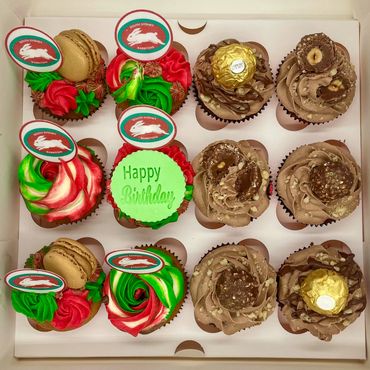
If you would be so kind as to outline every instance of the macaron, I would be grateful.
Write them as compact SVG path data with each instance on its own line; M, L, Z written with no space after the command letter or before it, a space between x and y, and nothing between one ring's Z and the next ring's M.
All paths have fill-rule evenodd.
M82 289L91 276L95 271L98 265L96 258L86 247L77 241L66 238L61 238L52 243L50 250L43 256L43 264L45 269L61 275L66 281L68 286L73 289Z
M60 48L63 58L62 66L57 71L66 79L75 82L82 81L88 78L98 67L100 63L101 57L99 49L94 40L88 35L82 31L77 29L63 31L54 38L54 39Z

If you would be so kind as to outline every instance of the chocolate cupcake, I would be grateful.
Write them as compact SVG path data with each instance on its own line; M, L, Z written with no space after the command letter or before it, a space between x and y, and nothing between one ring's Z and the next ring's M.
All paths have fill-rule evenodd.
M36 329L42 331L66 331L76 329L84 325L94 317L101 305L103 284L105 276L100 264L94 255L83 243L67 238L60 238L49 245L30 255L26 262L24 267L36 272L41 269L41 273L52 272L64 279L65 285L63 290L58 292L40 293L32 292L33 288L57 285L50 281L40 281L38 277L25 279L20 284L24 288L28 288L29 292L13 289L11 297L13 308L18 312L25 315L32 326Z
M258 114L272 96L274 85L267 52L263 46L254 42L240 42L234 39L227 39L216 44L212 44L206 49L201 52L196 61L194 68L194 81L197 100L203 110L213 117L227 122L236 121L241 121L252 118Z
M333 335L337 335L357 319L366 306L366 294L364 278L360 268L354 260L354 254L336 246L333 242L327 242L319 245L312 244L308 247L291 254L283 263L278 273L278 299L281 311L281 323L292 333L298 333L309 332L323 341L330 341Z
M324 142L319 142L299 147L286 158L278 172L277 183L278 196L288 212L300 223L312 225L320 225L339 220L349 216L359 204L361 185L361 170L350 153L346 149Z
M295 50L286 57L280 66L277 78L277 94L280 102L291 116L307 124L312 123L317 124L331 121L347 111L354 97L357 77L348 53L344 46L335 42L323 33L305 35L298 44Z
M199 154L193 159L193 166L195 173L193 198L200 212L211 222L216 222L236 227L245 226L249 224L253 218L257 218L265 211L269 204L269 199L267 193L269 186L269 168L266 155L261 149L253 147L250 142L243 140L238 142L230 140L222 140L210 144Z
M228 335L233 334L241 330L261 324L272 314L276 304L276 292L277 288L276 273L271 265L269 265L263 253L259 250L251 246L239 243L240 244L226 244L213 249L204 256L195 268L190 281L190 291L194 307L194 318L201 327L214 327Z
M114 267L109 273L104 284L104 291L106 308L110 322L118 329L134 336L141 334L148 334L167 324L177 315L181 308L187 292L187 278L183 267L179 259L169 251L158 246L140 246L130 250L112 252L106 256L107 263Z
M75 29L63 31L55 37L55 41L60 48L63 58L62 66L56 71L50 72L34 72L28 71L25 76L25 81L31 89L31 95L34 102L39 108L49 116L57 119L57 123L62 124L69 120L79 120L87 117L96 112L104 100L107 92L105 81L105 64L98 45L91 37L81 30Z

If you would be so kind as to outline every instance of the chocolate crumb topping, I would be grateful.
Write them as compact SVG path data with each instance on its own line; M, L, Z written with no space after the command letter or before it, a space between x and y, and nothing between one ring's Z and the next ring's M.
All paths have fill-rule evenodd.
M347 166L340 162L329 161L315 167L311 170L309 179L312 192L323 202L326 203L343 197L349 195L353 184L354 178Z
M156 62L146 62L144 66L144 74L148 76L153 78L157 77L162 76L162 68L160 64Z
M221 273L216 284L216 293L222 306L229 310L234 312L242 309L248 306L253 306L258 294L258 283L256 279L245 270L237 269L226 269Z

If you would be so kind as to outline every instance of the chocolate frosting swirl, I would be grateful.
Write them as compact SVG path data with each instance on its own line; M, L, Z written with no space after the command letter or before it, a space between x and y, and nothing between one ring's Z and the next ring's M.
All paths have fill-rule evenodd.
M359 204L361 185L361 171L354 159L346 150L325 142L319 142L300 147L290 154L279 171L277 182L277 191L284 204L292 213L295 219L301 223L318 225L324 223L328 220L339 220L351 214Z
M240 42L234 39L229 39L221 41L217 44L212 44L206 49L202 51L198 57L194 67L194 78L195 84L199 97L205 106L219 118L232 120L240 120L259 112L265 103L271 98L274 87L271 71L269 64L269 58L265 49L257 43L251 42ZM211 64L212 58L218 48L232 44L238 44L248 46L254 51L256 58L256 71L252 79L236 89L223 86L214 78Z
M193 159L193 167L195 171L193 198L201 213L207 217L210 221L219 222L236 227L248 225L252 218L257 218L268 208L269 200L266 193L269 182L269 168L262 150L253 148L248 141L244 140L237 142L230 140L216 141L209 145Z
M356 74L347 51L342 45L335 43L324 34L320 33L306 36L301 40L296 49L287 56L280 67L277 79L277 94L280 101L287 110L307 122L320 123L326 122L334 119L347 111L355 95ZM315 52L319 53L320 63L314 65ZM307 70L310 60L312 64L311 70Z
M227 244L216 248L207 254L195 268L190 283L190 291L194 307L194 314L197 322L203 325L212 325L229 335L250 327L261 324L267 317L271 315L275 307L277 286L276 281L276 273L266 260L263 254L258 250L246 245Z
M278 287L278 299L284 319L285 319L293 332L302 331L308 331L313 335L324 341L330 341L333 335L338 334L357 319L366 306L366 293L363 275L360 268L353 259L354 255L349 253L345 253L336 247L328 245L311 245L311 246L294 253L285 260L278 273L279 282ZM321 268L335 271L339 274L346 278L349 289L349 295L347 303L344 309L339 314L326 315L315 312L308 307L299 293L300 285L311 271Z

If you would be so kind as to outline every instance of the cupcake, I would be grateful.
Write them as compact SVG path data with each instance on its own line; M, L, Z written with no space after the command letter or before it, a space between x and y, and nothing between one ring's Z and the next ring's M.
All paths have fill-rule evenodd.
M291 153L284 161L278 173L277 182L277 190L279 198L286 210L300 223L312 225L322 225L342 219L350 215L359 204L361 185L361 170L347 149L324 142L319 142L300 147Z
M37 158L31 154L26 155L21 162L18 168L18 179L20 192L31 215L41 226L50 227L66 224L82 220L94 212L102 200L105 183L104 173L101 164L95 154L89 148L78 145L76 157L68 162L50 162Z
M232 39L227 39L216 44L212 44L206 49L201 52L196 61L194 68L194 78L196 97L201 108L212 117L228 122L250 119L260 112L272 96L274 88L273 80L267 52L263 46L254 42L242 42Z
M118 329L134 336L151 333L170 322L180 311L187 291L187 282L184 269L177 257L167 250L156 246L142 246L131 250L112 252L106 256L107 263L114 267L108 274L104 284L104 291L106 308L110 322Z
M347 111L355 95L356 81L356 74L347 50L344 46L335 42L322 32L304 36L298 44L295 50L286 56L279 69L277 79L277 94L281 104L291 116L306 124L319 124L333 120Z
M283 263L278 273L278 298L283 324L290 332L295 333L309 332L321 340L330 341L333 335L337 335L357 319L366 306L366 295L364 278L360 268L354 260L353 254L335 246L330 242L317 245L312 244L308 247L291 254Z
M241 330L261 324L274 310L276 303L276 292L277 288L276 273L265 257L262 251L251 246L252 245L238 244L227 244L217 247L206 254L195 268L190 281L190 292L194 307L194 313L195 319L200 326L207 328L212 327L228 335L233 334Z
M64 289L59 292L40 293L28 292L13 289L11 295L12 304L15 311L25 315L32 326L41 331L65 331L78 328L90 321L99 310L102 298L102 288L105 276L98 261L89 249L84 245L74 240L66 238L59 238L54 242L31 255L24 264L26 268L53 272L63 278L65 283ZM34 287L34 281L23 281L23 287Z
M192 167L178 145L174 143L153 150L143 150L130 144L126 143L119 149L114 162L111 178L107 183L108 202L113 206L116 219L125 226L159 228L169 223L177 221L180 214L185 212L192 197L194 172Z
M105 74L105 65L98 46L96 42L88 35L83 31L76 29L63 31L54 38L61 51L63 62L60 68L55 71L49 72L40 72L28 71L25 76L25 81L31 89L31 95L34 102L39 108L47 114L64 122L68 120L79 120L87 117L94 113L101 105L106 95Z
M106 81L110 92L120 110L124 110L128 106L139 105L143 104L152 106L160 109L171 115L178 111L186 99L191 82L191 76L190 65L183 54L172 46L167 53L159 59L147 62L135 60L128 56L119 49L117 50L117 54L110 63L106 72Z
M221 223L234 227L246 226L255 218L259 217L269 205L268 193L269 189L269 168L266 155L261 149L253 147L250 142L243 140L238 142L230 140L222 140L210 144L199 154L193 159L193 167L196 174L194 180L194 201L199 210L208 221Z

